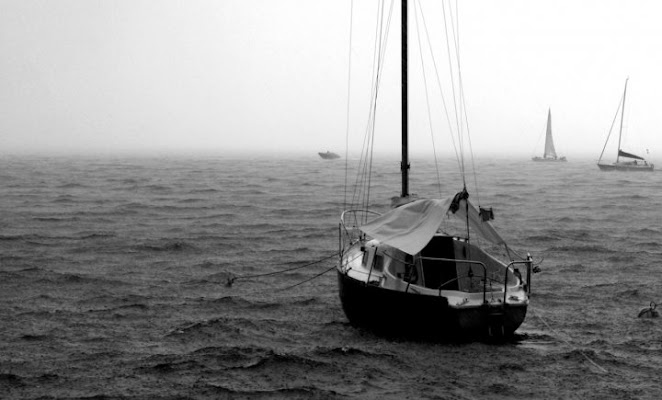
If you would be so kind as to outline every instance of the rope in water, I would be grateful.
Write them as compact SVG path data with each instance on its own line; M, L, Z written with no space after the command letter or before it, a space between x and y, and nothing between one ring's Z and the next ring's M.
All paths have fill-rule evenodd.
M331 271L337 267L335 265L322 272L317 274L314 276L310 278L293 285L280 289L281 291L288 290L313 280Z
M321 262L337 256L338 252L334 252L334 253L330 255L319 260L302 265L272 272L268 273L259 274L251 275L244 275L229 277L227 280L226 286L231 286L237 280L243 280L275 275L301 269L317 264ZM329 272L325 271L324 273ZM314 278L318 276L312 277Z
M532 311L536 311L534 314L548 329L556 334L560 339L562 341L567 345L576 349L583 357L597 368L604 373L609 373L606 369L599 365L589 357L582 351L575 346L567 340L566 340L559 336L559 333L550 326L539 314L535 309L531 308Z

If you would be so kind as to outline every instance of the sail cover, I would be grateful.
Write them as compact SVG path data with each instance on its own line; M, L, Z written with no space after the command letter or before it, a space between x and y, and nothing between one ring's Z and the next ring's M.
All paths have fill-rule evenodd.
M619 150L618 155L620 157L624 157L641 160L644 160L644 158L636 155Z
M553 141L552 133L551 110L551 108L548 112L548 118L547 122L546 133L545 148L543 158L552 158L556 159L557 157Z
M444 218L455 217L466 219L466 200L461 200L459 209L454 214L449 210L453 197L442 199L424 199L415 201L394 209L380 216L360 227L363 232L384 243L397 248L409 254L414 255L418 253L427 245L439 228ZM470 227L477 231L486 239L496 244L505 243L488 221L483 221L477 209L469 201L469 221Z

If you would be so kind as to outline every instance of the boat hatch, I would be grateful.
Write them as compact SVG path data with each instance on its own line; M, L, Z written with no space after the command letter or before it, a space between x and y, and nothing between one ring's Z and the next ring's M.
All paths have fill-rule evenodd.
M458 290L458 280L456 263L451 261L439 261L433 259L455 259L454 241L452 237L442 236L435 236L425 248L421 252L422 268L425 279L424 286L435 289L441 288L445 290Z

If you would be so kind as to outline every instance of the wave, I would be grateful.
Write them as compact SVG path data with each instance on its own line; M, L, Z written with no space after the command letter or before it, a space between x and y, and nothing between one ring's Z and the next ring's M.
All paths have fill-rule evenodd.
M580 264L572 264L570 265L565 265L559 266L559 272L564 273L585 273L587 269L586 265Z
M221 191L217 189L213 188L203 188L201 189L193 189L189 192L192 194L211 194L220 193Z
M77 198L75 196L69 195L60 195L51 201L53 202L51 203L64 203L68 204L77 202Z
M613 254L608 257L607 260L612 263L626 263L632 260L632 259L631 255L627 254L617 253L619 254Z
M63 273L51 271L45 271L47 275L37 279L36 278L36 282L43 283L51 283L62 284L66 285L71 284L79 285L86 284L100 284L107 285L108 283L105 279L96 277L89 276L81 274L73 273Z
M312 350L312 354L318 357L322 357L326 359L335 359L341 357L364 357L376 360L384 360L389 361L397 359L397 358L394 354L382 352L373 352L358 348L349 346L337 347L330 347L318 346Z
M182 325L170 331L166 336L183 341L188 341L193 339L199 335L230 335L226 338L241 336L242 331L240 327L253 324L250 320L239 318L219 317L214 319L201 321Z
M55 188L60 189L76 189L80 188L85 189L89 188L89 186L79 183L75 182L68 182L70 183L65 183L60 185L56 185Z
M584 285L583 284L583 288L588 289L602 288L606 288L617 287L617 288L622 287L623 283L619 281L614 281L612 282L602 282Z
M77 240L100 239L105 239L119 236L116 234L118 233L107 231L99 231L97 232L80 232L79 235L81 236L74 238Z
M187 252L196 251L197 247L184 241L178 240L173 241L167 241L163 243L150 244L146 243L136 245L132 246L132 249L141 252L145 251L150 252Z
M580 253L602 253L600 254L609 253L613 253L618 250L608 248L597 244L593 245L583 245L579 244L577 245L572 245L554 246L546 250L550 252L554 251L557 252Z
M179 355L172 354L152 356L147 359L137 368L138 372L155 374L159 376L174 374L198 374L196 386L198 393L201 389L208 396L266 398L323 398L336 397L335 392L311 386L306 377L313 369L317 372L338 373L340 368L329 369L327 363L317 361L295 354L252 346L216 346L201 348L190 353ZM210 373L217 377L221 372L225 379L207 379Z
M53 338L49 335L31 334L23 334L21 337L22 340L29 342L34 342L51 340Z
M15 389L24 387L28 386L29 382L24 382L25 378L15 374L11 373L0 373L0 380L1 386L5 387L9 389L13 388Z
M131 294L117 294L113 292L107 294L79 299L77 303L78 306L87 308L86 312L89 313L105 312L125 308L141 308L146 309L152 300L150 296ZM125 282L123 286L129 286Z
M618 298L626 298L630 297L635 298L639 298L640 294L638 289L629 289L618 292L616 296Z
M76 216L58 217L50 216L48 217L35 217L31 218L35 221L44 222L71 222L78 221L81 219L80 218Z
M12 241L25 240L30 237L32 236L30 235L19 234L15 235L0 235L0 241Z
M543 242L556 241L561 239L561 238L555 235L551 234L537 234L539 235L534 235L526 237L524 240L526 242Z
M302 370L302 372L311 368L317 369L327 366L327 362L322 361L296 354L276 352L270 349L265 351L257 357L254 356L250 361L240 366L239 368L250 370L263 369L270 370L275 370L292 368Z
M639 246L652 250L662 249L662 243L658 242L639 242L638 245Z
M51 236L43 234L28 234L6 235L0 235L0 241L23 241L35 244L44 245L60 245L60 243L53 243L51 242L70 241L82 241L92 239L105 239L111 237L116 237L117 233L106 231L100 231L96 232L80 232L71 236L61 235L53 235ZM44 243L44 241L48 241L52 243Z
M299 387L289 384L285 387L272 389L247 389L245 386L240 388L235 385L212 384L208 382L206 383L200 383L200 386L213 397L219 396L223 398L227 396L231 398L237 397L241 398L288 399L332 399L346 396L333 389L327 389L311 386L303 386ZM272 385L264 385L269 388Z

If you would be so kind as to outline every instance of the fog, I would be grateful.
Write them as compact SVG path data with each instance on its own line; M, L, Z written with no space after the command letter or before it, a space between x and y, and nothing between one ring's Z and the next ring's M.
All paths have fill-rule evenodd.
M348 98L350 102L350 135L362 134L366 96L348 96L348 80L357 87L362 77L360 58L373 55L362 40L373 36L376 2L352 1L278 0L111 1L107 0L1 0L0 11L0 154L44 153L83 154L207 152L213 154L245 152L313 154L318 151L345 152ZM502 1L474 0L459 2L459 27L463 82L474 153L524 158L542 152L547 111L551 107L557 153L570 156L598 157L622 95L625 78L629 77L623 147L634 152L649 150L653 162L662 152L658 110L662 109L662 26L659 22L662 6L656 1L596 0ZM384 77L384 118L389 126L398 128L398 76L396 72ZM438 1L420 0L428 25L441 21ZM398 152L397 128L375 143L380 150ZM412 121L412 152L424 152L428 146L417 139L426 137ZM352 72L348 74L351 14L352 18ZM416 100L415 81L411 89L412 108L424 107ZM398 46L397 28L391 27L390 45ZM441 139L439 152L451 152ZM390 54L388 60L397 66L397 54Z

